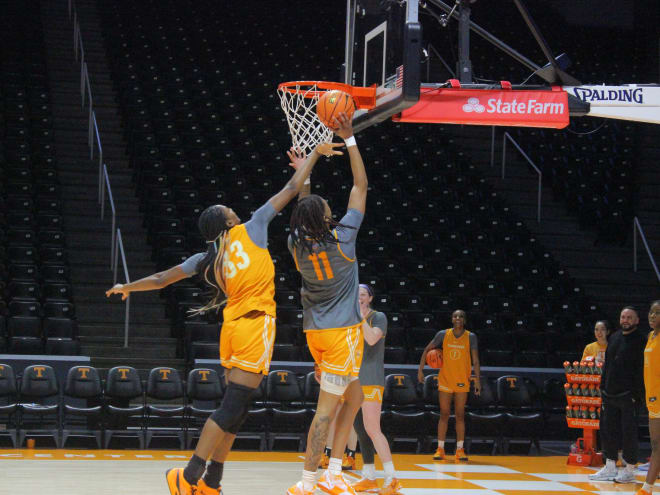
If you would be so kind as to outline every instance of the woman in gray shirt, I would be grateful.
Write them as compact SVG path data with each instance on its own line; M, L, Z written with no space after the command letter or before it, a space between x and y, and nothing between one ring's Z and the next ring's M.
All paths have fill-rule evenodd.
M359 438L361 451L363 456L363 466L361 478L351 486L358 492L369 491L379 488L375 481L376 473L374 463L374 449L378 454L383 465L385 480L383 487L379 493L388 495L398 493L403 488L397 479L388 442L381 430L380 423L383 394L385 382L384 363L385 338L388 324L386 314L372 310L373 291L368 284L359 284L359 300L361 314L367 324L362 325L365 343L362 364L360 369L359 378L364 397L361 409L355 419L354 426Z

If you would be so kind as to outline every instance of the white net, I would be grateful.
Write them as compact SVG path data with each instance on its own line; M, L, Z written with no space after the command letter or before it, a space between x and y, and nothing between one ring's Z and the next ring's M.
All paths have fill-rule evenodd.
M277 88L282 108L285 113L291 136L293 146L302 149L306 154L310 154L318 144L325 142L331 142L333 137L333 131L324 125L319 119L316 113L316 105L323 91L314 84L303 84Z

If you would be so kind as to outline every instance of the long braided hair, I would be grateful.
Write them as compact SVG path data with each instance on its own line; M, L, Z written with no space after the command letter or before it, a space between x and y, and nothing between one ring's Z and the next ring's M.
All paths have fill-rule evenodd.
M226 249L226 237L229 230L226 217L220 205L215 205L203 210L198 220L198 226L200 233L207 243L207 251L205 255L197 264L197 271L212 288L212 299L203 307L192 311L196 314L205 312L214 309L218 310L226 301L225 297L226 289L223 268L223 260Z
M290 221L290 228L291 236L294 246L300 246L303 250L307 250L311 253L315 244L327 244L331 243L336 244L339 242L332 234L332 230L337 227L350 228L355 228L347 225L344 225L325 215L325 205L323 199L317 195L313 194L305 197L298 201L293 210Z

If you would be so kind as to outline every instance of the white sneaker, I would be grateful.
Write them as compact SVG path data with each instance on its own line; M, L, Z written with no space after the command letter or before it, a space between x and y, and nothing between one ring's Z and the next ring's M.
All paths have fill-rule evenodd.
M355 489L346 483L342 475L335 476L326 470L319 480L316 487L330 495L357 495Z
M594 474L588 476L591 481L613 481L618 474L616 468L612 469L605 466Z
M636 481L634 471L626 469L621 469L617 475L613 480L617 483L632 483Z

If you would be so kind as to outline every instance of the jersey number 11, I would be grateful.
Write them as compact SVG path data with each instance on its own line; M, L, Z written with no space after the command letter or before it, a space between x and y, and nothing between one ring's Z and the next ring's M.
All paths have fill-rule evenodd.
M324 280L324 271L325 273L325 279L329 280L330 279L335 278L329 262L327 254L325 251L322 251L317 254L312 254L307 257L312 262L315 272L317 276L318 280ZM321 268L321 267L321 262L323 267L323 272ZM321 261L319 264L319 258Z

